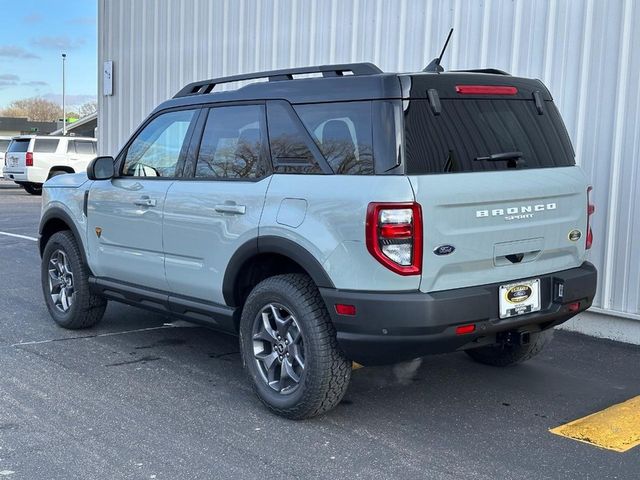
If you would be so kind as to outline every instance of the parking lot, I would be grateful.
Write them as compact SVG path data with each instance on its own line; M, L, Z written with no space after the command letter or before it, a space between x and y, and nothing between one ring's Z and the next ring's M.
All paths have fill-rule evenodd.
M621 454L550 434L549 429L640 395L640 348L559 331L550 347L529 363L514 368L500 369L475 364L464 353L437 356L390 367L363 368L354 371L352 383L344 401L335 411L309 421L293 422L268 414L252 392L241 368L236 339L185 322L122 305L110 304L102 324L89 331L66 331L54 326L41 299L37 234L40 200L0 180L0 233L0 277L3 289L0 301L0 477L14 479L156 478L161 479L238 478L492 478L638 478L640 446Z

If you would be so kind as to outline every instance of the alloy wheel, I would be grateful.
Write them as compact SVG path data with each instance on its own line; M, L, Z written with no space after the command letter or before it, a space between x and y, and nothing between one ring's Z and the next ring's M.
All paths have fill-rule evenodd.
M73 276L66 253L63 250L59 249L54 251L49 260L48 273L49 271L49 290L52 301L56 308L65 314L70 309L74 298L74 289Z
M279 303L271 303L264 306L255 318L252 336L254 359L262 378L272 389L281 394L289 394L294 392L299 386L303 376L305 367L304 342L302 332L297 321L289 309Z

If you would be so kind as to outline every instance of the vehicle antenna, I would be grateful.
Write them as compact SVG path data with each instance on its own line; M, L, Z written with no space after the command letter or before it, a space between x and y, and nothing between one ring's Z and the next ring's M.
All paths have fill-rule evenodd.
M441 52L439 56L430 62L423 70L423 72L439 73L444 71L444 70L440 63L445 52L453 32L453 28L451 28L445 42Z

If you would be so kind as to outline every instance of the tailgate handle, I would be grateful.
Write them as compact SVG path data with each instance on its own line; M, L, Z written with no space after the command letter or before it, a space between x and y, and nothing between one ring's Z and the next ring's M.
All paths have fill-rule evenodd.
M517 264L515 263L520 263L524 257L524 253L520 253L516 254L504 255L506 256L504 257L512 263Z

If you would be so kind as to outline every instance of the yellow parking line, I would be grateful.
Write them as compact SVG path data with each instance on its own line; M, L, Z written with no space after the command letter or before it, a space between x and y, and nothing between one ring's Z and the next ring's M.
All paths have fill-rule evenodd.
M603 448L620 452L624 452L640 445L640 395L619 404L614 405L603 410L549 430L552 433Z

